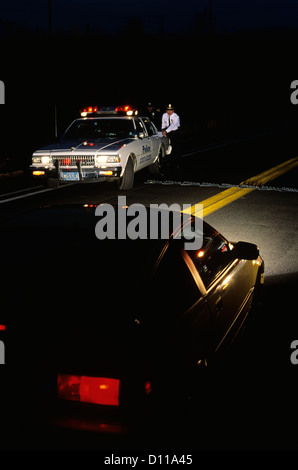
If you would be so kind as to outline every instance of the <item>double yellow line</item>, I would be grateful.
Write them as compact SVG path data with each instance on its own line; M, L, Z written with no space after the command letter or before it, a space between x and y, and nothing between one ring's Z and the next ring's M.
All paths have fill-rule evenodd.
M268 182L289 171L298 165L298 157L295 157L282 163L263 172L240 183L239 187L232 187L217 194L198 203L203 205L203 217L221 208L242 197ZM202 217L202 213L196 204L189 208L183 211L183 212ZM248 188L241 188L242 185L255 186Z

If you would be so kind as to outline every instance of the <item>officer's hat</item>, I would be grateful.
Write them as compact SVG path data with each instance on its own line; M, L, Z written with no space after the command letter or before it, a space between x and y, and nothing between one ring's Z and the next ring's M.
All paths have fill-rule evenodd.
M174 110L174 106L171 104L169 104L166 108L166 110Z

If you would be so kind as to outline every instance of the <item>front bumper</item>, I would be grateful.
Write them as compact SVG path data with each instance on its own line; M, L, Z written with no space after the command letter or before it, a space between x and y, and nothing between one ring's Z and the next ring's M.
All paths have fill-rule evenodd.
M111 178L119 178L123 168L118 166L91 167L86 168L78 166L79 167L63 167L58 165L51 167L44 167L35 165L31 165L30 170L33 176L46 179L51 178L59 180L60 182L81 181Z

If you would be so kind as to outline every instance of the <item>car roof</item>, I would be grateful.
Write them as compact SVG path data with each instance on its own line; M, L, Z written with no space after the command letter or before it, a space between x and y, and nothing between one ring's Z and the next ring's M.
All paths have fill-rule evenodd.
M125 274L125 262L130 270L147 269L146 261L151 266L168 240L149 240L112 239L98 240L95 234L95 226L99 219L95 215L96 204L76 204L70 205L45 206L13 217L8 216L8 219L1 224L2 237L10 248L6 251L8 264L15 257L16 262L34 257L38 260L38 253L42 253L42 256L56 256L64 250L78 260L82 258L82 253L88 253L88 259L96 261L100 260L100 264L109 268L113 263L121 265L121 271ZM11 251L16 246L17 250Z

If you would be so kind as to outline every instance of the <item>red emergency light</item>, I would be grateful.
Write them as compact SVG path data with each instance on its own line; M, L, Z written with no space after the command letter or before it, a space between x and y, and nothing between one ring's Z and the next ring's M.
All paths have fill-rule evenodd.
M109 115L109 114L113 115L120 114L130 116L136 115L138 114L138 110L134 107L130 105L123 105L121 106L116 106L118 107L110 106L91 106L83 108L80 112L81 116L84 117L95 114L98 115Z
M71 162L71 159L69 158L65 158L61 160L63 161L61 162L63 166L70 166Z
M127 115L132 115L137 114L137 110L131 106L129 105L125 105L123 106L117 106L115 110L118 113L123 113Z
M90 107L85 107L84 109L80 111L81 116L84 117L88 115L88 114L92 114L97 113L98 109L98 106L88 106Z

